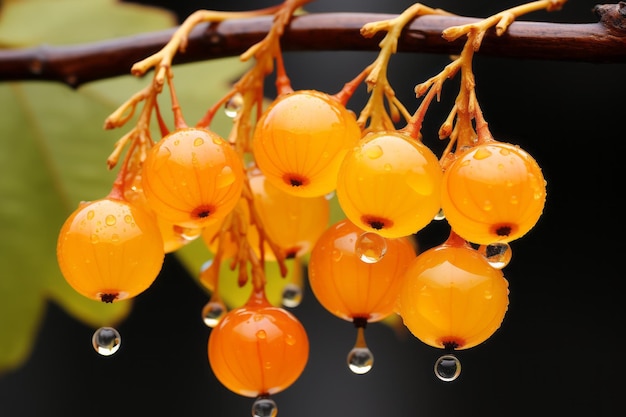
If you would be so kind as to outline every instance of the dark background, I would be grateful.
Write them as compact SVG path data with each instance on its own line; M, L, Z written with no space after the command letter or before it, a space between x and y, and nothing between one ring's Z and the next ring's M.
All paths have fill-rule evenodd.
M352 375L344 361L356 338L353 326L323 310L307 288L303 303L293 311L306 326L311 342L310 360L300 380L275 397L282 417L475 416L531 415L616 416L623 410L623 362L621 342L624 325L621 289L623 250L623 185L624 131L623 127L624 65L500 59L477 54L474 65L478 98L495 138L519 144L537 159L548 182L548 199L543 217L528 235L512 243L513 261L504 271L510 286L510 305L502 326L485 344L457 353L464 367L459 380L447 384L436 379L431 368L442 351L426 346L408 334L399 335L386 325L371 324L365 334L377 361L370 374ZM0 378L0 417L62 416L249 416L252 400L226 391L213 376L207 359L206 345L209 332L198 317L207 298L172 256L167 258L163 271L151 289L137 298L132 315L118 328L123 336L123 347L114 357L100 357L88 346L93 330L72 319L54 305L50 305L32 357L21 369ZM374 58L374 54L350 52L314 53L286 53L287 70L295 88L314 88L334 93ZM412 111L418 104L412 87L440 71L449 59L443 55L399 54L392 59L390 79L399 97ZM411 1L317 0L307 7L312 12L345 11L400 13ZM522 2L447 0L428 3L462 15L484 17ZM594 22L593 1L571 0L561 12L528 14L523 20L549 20L557 22ZM457 88L454 79L445 85L442 103L432 103L423 131L425 143L438 148L437 130L449 110ZM244 9L277 2L163 1L150 3L173 7L181 19L196 9ZM423 249L442 242L446 233L445 223L433 224L418 236ZM361 90L349 105L359 110L365 95Z

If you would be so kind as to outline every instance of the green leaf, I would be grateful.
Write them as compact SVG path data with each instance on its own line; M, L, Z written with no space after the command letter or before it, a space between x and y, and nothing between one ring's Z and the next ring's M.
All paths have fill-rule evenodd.
M76 91L59 84L43 82L13 83L0 83L0 193L2 200L0 207L0 266L0 374L22 365L29 357L47 302L54 301L74 318L90 326L113 325L124 319L131 310L131 301L105 304L87 299L74 291L63 279L56 261L56 240L63 222L81 201L101 198L109 192L116 172L107 170L106 161L116 141L127 131L125 127L111 131L103 131L105 118L129 97L150 82L149 78L137 79L130 75L88 84ZM31 46L42 42L55 43L83 42L166 28L175 25L173 16L161 10L103 0L31 0L5 2L0 17L0 45ZM237 58L177 67L175 81L178 95L188 120L195 121L227 90L232 77L244 68ZM230 121L225 116L216 118L216 128L227 134ZM165 103L161 112L167 113Z

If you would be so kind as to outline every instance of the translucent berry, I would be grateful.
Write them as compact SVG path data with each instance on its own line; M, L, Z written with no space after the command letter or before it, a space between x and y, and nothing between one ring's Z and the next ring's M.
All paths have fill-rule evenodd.
M341 166L337 186L337 195L339 203L347 217L355 224L364 230L374 232L384 237L396 238L413 234L429 224L440 210L440 193L442 172L438 159L431 150L420 142L399 132L380 132L367 135L347 154Z
M150 207L143 191L141 183L141 175L137 174L129 180L125 187L124 194L124 198L132 204L139 207L152 214L158 226L162 236L165 253L169 253L174 252L199 237L203 230L199 228L186 228L172 223L161 216Z
M307 364L309 349L309 341L304 328L297 318L285 309L270 305L264 294L254 294L244 306L229 311L211 332L208 344L208 356L211 367L217 379L228 389L238 394L249 397L257 397L281 392L298 379Z
M311 288L317 299L329 312L345 320L352 321L356 318L363 318L370 322L381 320L395 312L397 299L402 283L404 272L416 256L414 248L408 238L386 239L386 253L379 261L371 263L363 260L357 245L360 236L365 232L345 218L329 228L318 240L311 253L309 261L309 280Z
M323 196L306 198L287 193L276 187L261 173L251 175L249 181L254 200L254 205L261 221L267 237L283 249L287 257L302 256L309 253L320 235L326 230L330 216L330 208L329 201ZM266 259L272 259L271 255Z
M95 201L81 204L67 219L60 230L57 245L57 257L60 269L65 279L78 293L95 300L110 302L134 297L148 288L160 272L164 258L164 247L159 229L151 214L123 200L108 197Z
M490 266L484 256L467 245L447 242L419 254L406 271L404 282L399 299L399 312L407 328L421 341L431 346L441 348L466 349L477 345L488 339L500 326L508 307L508 284L501 271Z
M201 228L214 221L222 219L234 208L240 197L243 184L243 165L240 157L230 144L216 134L208 130L197 128L185 128L173 131L154 145L148 153L142 169L142 185L150 207L160 216L171 223L187 228Z
M498 242L509 242L522 236L532 229L542 214L546 197L546 184L540 167L532 157L518 146L506 143L492 141L478 145L459 155L446 170L443 180L442 197L442 207L448 222L458 235L471 242L487 245Z
M335 190L339 167L346 152L359 140L361 133L354 114L346 109L341 103L328 95L314 90L302 90L280 96L268 107L258 122L253 137L253 152L258 167L275 186L289 193L303 197L323 196Z

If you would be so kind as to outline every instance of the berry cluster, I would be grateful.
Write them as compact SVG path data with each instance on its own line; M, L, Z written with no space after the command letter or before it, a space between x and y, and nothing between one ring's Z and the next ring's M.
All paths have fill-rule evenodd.
M442 72L416 87L416 95L424 99L413 114L397 100L385 73L403 27L421 14L449 14L417 3L393 19L369 23L360 30L366 38L385 31L378 58L336 94L312 90L293 90L281 58L280 37L296 10L311 0L287 0L279 6L245 13L224 13L200 10L190 16L161 51L135 64L131 72L139 76L154 68L152 84L133 96L106 120L107 129L125 125L140 103L144 103L135 127L119 140L107 163L113 169L127 150L111 192L100 200L82 203L61 228L57 249L60 268L68 283L84 296L109 303L134 297L149 288L158 275L165 255L200 237L212 257L199 279L211 296L201 315L211 329L207 356L216 377L233 392L256 399L252 415L274 416L277 408L270 396L289 387L305 369L310 347L305 328L287 308L297 306L302 288L289 284L284 306L272 305L266 295L266 262L275 262L285 277L288 258L308 262L308 283L320 304L334 315L357 326L357 340L346 361L355 373L367 373L374 363L364 338L365 325L398 314L412 334L424 343L447 351L434 366L439 378L448 382L459 376L460 364L453 351L475 347L489 338L500 327L508 307L508 283L502 272L512 254L508 243L525 235L540 218L546 199L545 181L538 163L519 146L492 138L476 97L472 60L485 32L492 27L502 34L516 17L540 9L557 10L565 1L536 1L500 13L478 22L449 28L442 35L450 41L466 36L465 48ZM275 22L265 38L240 56L255 63L194 127L186 123L175 93L171 64L174 54L183 50L189 33L199 22L272 14ZM440 129L439 137L450 141L439 157L422 141L421 126L430 103L440 95L444 81L460 73L461 87L452 110ZM247 303L227 306L218 287L220 266L225 262L237 272L238 286L252 284ZM413 236L435 219L450 224L449 236L440 245L421 252ZM231 134L225 139L209 129L215 113L224 107L234 119ZM170 130L161 116L157 98L167 84L175 123ZM358 114L346 107L357 86L365 83L371 98ZM278 96L264 107L263 80L275 70ZM118 334L111 350L111 337L93 337L96 349L109 355L120 346ZM329 199L335 198L346 217L329 226ZM162 137L154 141L150 128L155 118Z

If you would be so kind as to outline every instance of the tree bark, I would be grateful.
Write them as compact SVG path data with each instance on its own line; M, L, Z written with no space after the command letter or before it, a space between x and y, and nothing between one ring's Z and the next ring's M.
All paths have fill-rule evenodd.
M507 58L570 61L602 63L626 63L626 2L616 4L598 5L593 9L599 18L599 22L570 24L518 21L512 23L505 34L498 37L492 29L485 36L478 54ZM42 45L38 47L0 51L0 81L17 81L36 80L60 82L74 88L92 81L128 74L134 63L161 49L168 41L176 28L87 44L67 46ZM376 51L384 33L369 39L360 35L360 27L369 22L390 19L396 15L365 13L320 13L294 17L281 39L283 51ZM200 24L192 31L186 51L177 54L174 64L200 61L239 55L266 35L272 24L272 15L256 18L224 21L218 24ZM441 37L442 31L449 27L480 21L476 18L427 15L417 18L405 28L398 44L398 53L426 53L455 54L460 52L464 38L450 43Z

